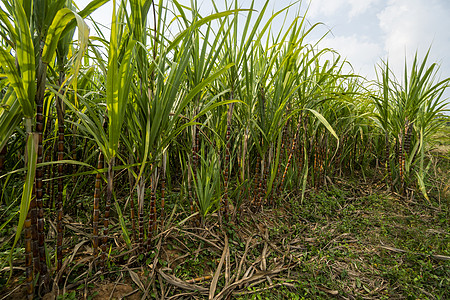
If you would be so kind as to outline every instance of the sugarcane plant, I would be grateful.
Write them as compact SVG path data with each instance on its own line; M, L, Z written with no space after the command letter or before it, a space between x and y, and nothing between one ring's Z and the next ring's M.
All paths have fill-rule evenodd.
M382 130L385 136L385 161L388 181L394 189L405 196L409 187L415 177L417 181L417 186L425 198L428 199L425 183L426 168L425 164L426 152L432 136L443 126L442 113L445 109L445 102L442 96L445 90L449 85L449 79L439 80L437 76L437 64L433 63L428 66L429 50L421 62L416 53L410 70L405 63L403 84L397 81L387 61L380 68L381 78L379 82L381 94L372 96L373 102L376 108L375 117L378 125Z
M27 245L27 266L28 298L33 296L33 275L39 274L40 283L43 287L42 292L47 291L49 281L45 247L45 231L43 201L43 134L44 124L43 107L46 94L47 66L53 66L57 45L60 39L73 30L75 25L79 27L80 55L73 60L75 73L85 47L88 35L88 29L80 14L86 16L93 11L93 5L78 14L65 6L65 2L51 3L40 3L15 1L11 3L4 2L7 13L2 9L0 14L3 27L7 29L7 35L3 35L9 42L15 53L15 63L12 54L2 48L0 52L0 58L10 85L14 92L11 96L11 101L19 103L20 107L11 102L11 106L16 108L10 118L4 119L1 127L6 141L12 132L19 124L20 120L17 116L23 115L25 119L25 125L28 138L27 145L27 172L34 171L35 175L28 174L25 183L25 191L33 191L32 195L28 192L23 194L21 205L19 226L13 246L17 243L23 225L25 224L27 238L29 238L31 230L32 245L31 249ZM36 111L35 131L32 131L32 117ZM36 162L32 159L36 150ZM32 267L29 257L34 258ZM95 1L95 5L105 2ZM38 142L34 147L30 145ZM31 255L28 251L32 251Z
M220 185L221 171L220 162L217 154L212 147L206 150L205 143L202 143L199 153L200 161L197 171L193 177L194 189L200 214L201 216L202 224L205 225L205 219L209 212L214 211L218 209L218 203L220 203L221 195ZM194 174L193 170L190 171Z

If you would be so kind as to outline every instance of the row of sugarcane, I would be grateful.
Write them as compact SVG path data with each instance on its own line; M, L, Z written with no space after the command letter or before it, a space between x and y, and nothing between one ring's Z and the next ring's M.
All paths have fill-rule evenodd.
M131 248L135 242L139 254L150 253L158 228L164 227L167 187L180 186L189 212L199 214L203 225L210 213L217 210L223 227L243 206L258 211L269 205L275 208L284 198L284 192L298 190L303 198L308 187L318 190L334 177L357 170L364 172L371 162L385 159L387 185L403 193L411 182L413 170L417 174L419 189L425 194L425 144L441 124L438 117L443 108L440 98L448 83L444 80L432 86L435 64L424 71L426 57L420 66L416 60L404 88L391 78L388 64L381 66L379 89L373 90L364 89L363 79L342 73L343 62L335 52L332 61L323 58L334 51L306 43L307 36L317 25L308 27L305 16L296 17L277 35L269 31L270 25L276 18L281 18L288 8L272 14L264 24L268 2L256 13L253 2L248 10L234 3L227 10L202 17L195 6L188 10L175 1L171 3L137 0L113 4L111 34L108 40L98 31L99 38L91 39L84 18L107 1L95 0L78 13L70 2L46 3L13 1L1 11L2 47L0 51L2 84L0 163L3 179L15 176L14 167L4 163L4 158L14 155L7 151L25 127L23 167L26 171L14 248L23 229L29 299L50 289L50 276L45 239L49 229L44 217L44 199L48 199L48 210L56 215L56 283L61 276L64 238L63 219L70 202L64 206L64 190L93 188L92 200L86 204L92 212L92 249L99 268L105 268L110 245L110 211L118 213L124 239ZM119 198L115 180L128 175L129 196L127 202ZM78 44L71 44L75 26L78 27ZM166 35L176 25L179 32L175 37ZM176 11L176 24L171 23L170 11ZM84 178L88 176L96 176L92 185ZM238 15L248 14L242 26ZM77 147L91 150L78 155ZM102 202L104 181L107 194ZM4 192L11 182L4 180ZM393 155L392 140L398 150Z

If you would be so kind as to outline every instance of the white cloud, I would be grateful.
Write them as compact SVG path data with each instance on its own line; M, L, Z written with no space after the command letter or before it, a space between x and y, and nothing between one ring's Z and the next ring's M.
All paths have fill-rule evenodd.
M351 18L360 15L364 13L374 4L381 0L311 0L310 10L308 14L312 17L323 16L331 16L336 14L339 12L346 12L347 17Z
M338 36L334 37L330 36L323 39L319 44L320 48L331 48L337 51L342 57L347 59L352 64L355 73L364 76L366 76L370 79L374 78L374 66L382 55L383 51L382 47L378 44L369 40L367 37L353 35L349 36Z
M395 71L398 75L402 70L406 56L407 61L411 61L412 57L417 50L422 57L431 45L431 58L434 61L443 61L447 54L447 66L449 58L447 53L450 46L450 33L447 28L450 28L450 7L444 5L444 1L440 0L431 0L427 1L417 0L390 0L384 10L378 14L379 23L380 27L384 33L385 40L384 45L384 49L388 54L389 60Z
M308 13L311 17L324 16L330 16L336 13L338 10L340 8L345 4L346 0L311 0L310 8Z
M373 5L379 2L379 0L347 0L347 1L351 7L351 9L349 13L349 17L352 18L352 17L360 15L366 12Z

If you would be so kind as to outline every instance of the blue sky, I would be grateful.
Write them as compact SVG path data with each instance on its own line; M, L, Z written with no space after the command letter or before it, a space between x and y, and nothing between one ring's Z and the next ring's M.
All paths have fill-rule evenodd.
M403 73L404 61L410 63L416 50L422 58L431 45L430 62L438 62L441 66L439 74L441 78L450 77L450 1L446 0L311 0L307 0L294 3L287 18L293 18L299 10L303 15L308 7L306 18L312 24L319 22L323 24L310 36L311 42L315 42L325 34L330 31L321 42L321 46L335 49L352 64L355 73L365 76L369 79L376 79L375 66L383 60L387 59L400 80ZM107 4L93 15L94 19L108 26L110 24L111 4ZM269 4L269 9L277 11L294 2L290 0L267 0ZM211 0L197 0L201 12L206 15L213 10ZM278 30L285 16L281 16L274 24L273 30ZM251 0L238 0L242 8L250 7ZM266 1L260 0L255 0L255 7L258 11ZM216 4L221 8L225 9L224 1L215 0ZM77 0L81 9L88 1L84 0ZM183 4L190 5L190 0L179 0Z

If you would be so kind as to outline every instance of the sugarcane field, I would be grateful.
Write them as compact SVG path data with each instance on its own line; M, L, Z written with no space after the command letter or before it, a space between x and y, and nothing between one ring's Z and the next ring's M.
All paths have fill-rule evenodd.
M404 0L356 1L334 1L174 0L0 0L0 299L446 299L450 298L450 78L440 42L450 39L427 33L434 41L413 49L386 52L364 37L361 48L354 47L350 39L343 39L344 54L328 44L335 30L346 29L351 37L371 26L326 25L332 10L347 10L348 22L362 22L363 11L377 21L387 37L390 31L384 20L393 22L405 14L388 18L389 9ZM376 57L367 76L350 58L370 54ZM391 43L404 41L393 30ZM384 11L369 13L382 3L386 4ZM449 3L436 7L450 12ZM412 5L425 5L425 1L411 1Z

